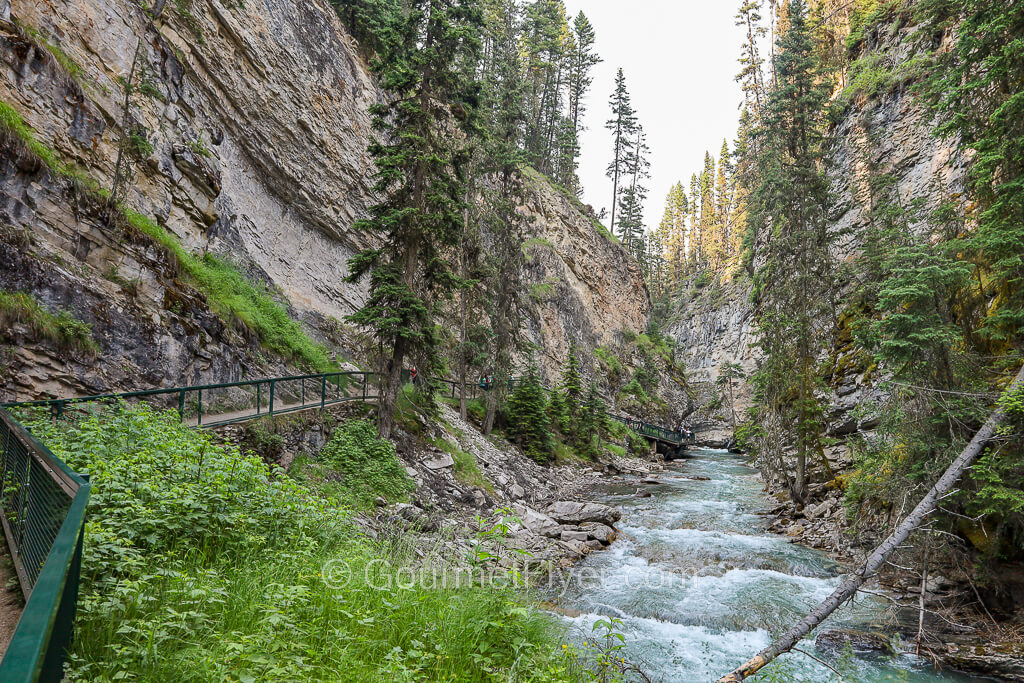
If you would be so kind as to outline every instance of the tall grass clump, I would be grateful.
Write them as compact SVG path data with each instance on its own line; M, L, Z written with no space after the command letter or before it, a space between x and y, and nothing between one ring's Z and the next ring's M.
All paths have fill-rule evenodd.
M30 294L22 292L13 292L0 289L0 335L9 336L12 326L17 323L26 324L37 339L49 341L59 349L77 351L91 356L99 352L99 346L93 336L91 325L78 319L68 311L49 312Z
M252 455L218 442L211 434L181 426L178 415L125 404L80 413L54 423L41 413L21 416L32 432L75 470L90 474L94 492L88 510L81 596L68 674L71 681L456 681L585 681L583 668L560 648L551 620L535 612L509 583L492 584L412 581L408 555L364 537L347 514Z

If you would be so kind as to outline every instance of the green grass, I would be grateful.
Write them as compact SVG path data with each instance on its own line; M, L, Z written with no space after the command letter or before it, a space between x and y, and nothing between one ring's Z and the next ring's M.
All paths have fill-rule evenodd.
M454 472L456 479L468 485L484 489L492 493L494 492L493 486L483 474L476 460L475 455L462 449L457 445L442 438L429 440L437 447L451 455L454 462Z
M93 336L91 326L73 316L70 312L61 310L56 313L49 312L30 294L22 292L13 292L0 289L0 336L9 337L13 325L17 323L25 324L29 327L36 339L49 341L62 350L74 350L91 356L99 352L100 348Z
M253 332L266 349L317 372L328 372L336 369L338 365L328 357L326 348L312 340L289 315L285 308L271 297L269 293L249 280L232 265L211 255L196 256L186 250L174 236L151 219L128 207L118 206L125 223L134 231L147 237L164 250L183 272L191 283L204 294L211 309L230 324L235 323ZM104 202L110 193L98 186L95 180L76 167L63 161L56 152L38 140L32 130L14 109L0 100L0 128L21 145L25 151L37 158L54 174L74 181L86 192Z
M318 372L326 372L336 369L336 364L328 358L326 349L307 336L299 324L290 317L284 307L273 299L265 290L259 289L232 265L209 254L199 257L188 252L168 231L151 219L131 209L125 209L126 219L133 228L165 249L191 281L205 294L212 310L227 320L237 321L256 334L264 347L284 357L304 364Z
M613 444L604 444L605 448L610 452L615 455L621 457L625 457L626 453L626 449L624 447Z
M83 68L63 51L59 46L53 43L34 27L16 19L15 24L25 35L29 39L47 51L53 58L66 75L76 82L80 87L84 87L89 83L88 78Z
M590 681L573 655L562 654L560 630L507 581L487 585L408 581L416 558L405 539L382 545L362 535L347 513L255 458L216 441L212 435L182 426L176 413L157 414L145 405L102 408L55 424L41 412L25 423L75 470L90 473L92 485L76 634L68 674L71 681L409 681ZM428 557L439 566L452 558Z

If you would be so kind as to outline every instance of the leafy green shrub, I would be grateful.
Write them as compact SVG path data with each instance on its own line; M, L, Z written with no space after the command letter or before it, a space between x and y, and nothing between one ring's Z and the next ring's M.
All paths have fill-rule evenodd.
M549 618L533 610L512 586L410 581L411 553L382 551L360 534L347 515L257 459L215 442L211 435L182 426L176 413L159 414L144 406L123 405L69 417L56 423L40 413L25 424L75 469L90 473L92 483L76 634L67 674L70 681L250 681L279 680L376 682L381 681L584 681L586 673L556 645L559 634Z
M128 139L128 145L131 152L140 160L144 160L153 154L155 148L148 138L148 132L144 127L136 126L130 131Z
M92 329L90 325L74 317L70 312L61 310L56 315L45 310L39 302L28 293L0 290L0 335L10 338L11 328L15 323L22 323L28 326L37 339L47 340L62 350L74 350L89 355L98 354L99 346L92 334Z
M414 487L397 457L393 443L378 438L376 426L366 420L355 420L341 424L331 435L327 443L321 451L319 458L324 465L336 471L343 477L339 488L343 501L359 508L371 507L378 495L394 503L403 500Z

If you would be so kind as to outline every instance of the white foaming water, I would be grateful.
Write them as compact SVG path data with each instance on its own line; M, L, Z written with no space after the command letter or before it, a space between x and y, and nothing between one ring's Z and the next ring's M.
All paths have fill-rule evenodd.
M649 487L652 498L635 499L635 481L609 486L604 502L622 507L624 514L619 527L623 534L608 550L591 554L574 569L572 579L553 600L582 614L565 620L579 642L594 638L594 622L611 617L621 620L629 657L655 681L713 681L769 644L772 634L793 624L834 590L840 580L835 563L822 553L765 533L763 519L756 514L766 508L759 480L742 458L720 451L700 451L696 457L671 467L683 477L667 472L660 485ZM917 683L976 680L965 677L934 674L910 657L865 658L839 663L839 653L817 651L809 641L801 646L827 662L846 668L846 680L869 682L898 680ZM855 607L839 610L830 620L831 625L867 629L876 628L886 606L882 600L866 598ZM791 674L790 680L832 680L834 674L805 656L791 653L774 666ZM684 478L694 474L710 477L709 482Z

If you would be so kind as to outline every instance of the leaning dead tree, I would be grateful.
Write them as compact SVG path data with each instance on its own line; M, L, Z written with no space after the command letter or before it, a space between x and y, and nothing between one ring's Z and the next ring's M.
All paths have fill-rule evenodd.
M1006 416L1002 408L997 408L974 437L915 508L868 558L860 568L806 617L780 638L731 673L719 679L717 683L739 683L757 672L780 655L789 651L801 640L857 592L867 579L874 575L896 548L935 510L938 503L953 487L956 482L979 455ZM1022 367L1006 392L1012 392L1024 383L1024 367Z

